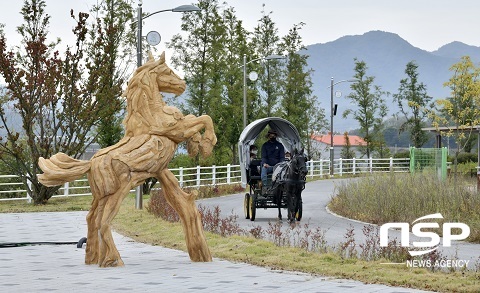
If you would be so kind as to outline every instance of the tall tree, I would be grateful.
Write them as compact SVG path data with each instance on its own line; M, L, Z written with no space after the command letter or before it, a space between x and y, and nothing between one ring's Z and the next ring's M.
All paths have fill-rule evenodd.
M0 143L0 160L7 164L12 174L18 175L24 183L28 193L33 199L35 204L45 204L59 187L45 187L38 182L37 176L41 171L38 165L38 157L48 157L58 152L63 152L76 158L80 157L95 138L91 136L91 129L107 114L112 103L111 99L99 94L103 85L97 77L104 73L89 65L92 61L88 55L84 56L84 47L88 33L87 24L88 14L79 12L77 24L73 30L76 40L75 46L67 48L62 59L56 48L59 42L47 43L48 28L50 16L45 13L45 0L26 0L21 11L24 23L17 29L22 38L21 45L9 50L4 33L0 32L0 71L6 83L6 92L0 101L0 124L5 133ZM20 118L20 123L11 118L16 116Z
M273 59L264 61L263 66L259 67L259 78L258 82L260 89L260 93L263 97L263 102L262 106L263 110L263 117L275 116L278 110L279 105L280 87L281 89L280 82L282 74L282 61ZM252 45L254 48L257 58L263 58L271 55L275 55L279 53L279 46L280 38L278 35L278 29L271 17L272 12L266 13L265 10L265 4L263 4L262 17L259 19L258 24L254 29L252 37Z
M312 84L311 75L313 71L307 68L309 55L300 53L305 49L302 43L302 39L299 32L305 23L300 23L292 27L286 36L282 38L282 41L278 48L287 55L286 70L286 76L282 85L283 98L280 102L281 106L279 110L280 116L287 119L295 125L299 132L304 146L306 146L308 154L313 149L311 143L311 135L316 132L321 132L322 126L326 125L324 110L316 106L316 97L312 95Z
M218 78L218 73L212 70L218 66L218 58L222 58L224 50L222 45L225 37L222 25L222 19L218 12L218 0L202 0L198 2L198 6L201 10L197 12L185 13L182 17L182 22L181 29L189 34L185 37L180 34L173 35L171 42L167 43L167 47L174 50L172 58L172 62L177 69L182 70L185 74L184 78L189 86L186 99L188 103L188 110L191 114L198 115L209 114L215 97L208 95L209 91L215 91L219 89L212 87Z
M122 118L125 107L123 100L118 98L122 93L122 86L126 81L130 73L129 71L132 66L131 54L135 41L135 33L133 29L125 24L129 21L133 19L133 0L103 0L94 5L91 11L94 15L95 19L89 28L89 37L87 45L87 50L91 60L87 66L92 72L94 67L99 75L94 78L98 78L101 86L98 90L97 96L101 95L103 99L110 99L112 103L103 117L96 128L98 136L97 141L101 147L106 147L117 143L123 136Z
M225 139L225 147L220 150L220 152L216 151L216 155L229 160L227 163L238 163L237 148L238 140L243 129L243 82L243 67L241 67L244 53L247 56L253 53L248 47L247 40L249 33L243 28L242 23L236 16L234 8L231 7L224 10L222 14L224 22L226 35L224 44L225 48L225 63L223 67L222 74L225 86L225 90L222 93L222 107L217 108L219 112L215 115L218 129L222 129L222 135ZM249 91L249 95L247 95L247 113L253 113L254 109L252 105L258 95Z
M197 12L185 13L182 17L182 23L181 27L183 31L188 32L186 38L180 34L174 35L171 41L166 46L175 51L172 57L172 62L177 69L182 70L185 74L184 78L188 85L186 101L187 102L185 111L198 116L199 115L208 114L213 116L212 118L215 122L218 117L214 117L217 112L217 107L221 106L222 94L224 89L224 85L222 75L226 63L225 58L226 57L224 44L226 36L225 27L218 8L219 5L217 0L200 0L197 5L201 10ZM219 136L218 146L225 146L224 137ZM215 153L209 160L216 159ZM217 122L214 126L218 127Z
M417 148L419 148L427 142L429 138L428 134L424 131L422 131L422 127L423 127L428 114L427 107L432 97L428 96L427 93L426 86L418 80L418 71L417 73L418 66L414 61L410 61L406 66L405 73L408 77L401 80L399 90L398 88L398 93L393 95L394 99L398 104L401 113L405 117L406 121L400 128L400 132L410 130L410 138L413 145Z
M374 77L366 75L368 67L364 61L358 61L355 57L354 77L356 81L350 85L352 92L346 98L350 99L355 104L358 109L349 109L343 112L343 116L344 118L350 115L360 124L360 131L366 143L366 146L362 148L367 157L371 156L376 148L377 147L382 145L382 122L387 113L387 109L383 96L389 94L382 91L380 86L374 85Z
M473 134L473 126L480 124L480 67L476 67L469 56L463 56L461 61L453 65L449 70L454 73L450 80L444 83L444 86L449 87L451 91L451 95L449 98L436 101L437 109L436 113L432 112L431 117L433 120L433 124L436 128L442 126L448 129L445 133L448 136L453 136L457 145L455 153L455 170L458 155L464 148Z

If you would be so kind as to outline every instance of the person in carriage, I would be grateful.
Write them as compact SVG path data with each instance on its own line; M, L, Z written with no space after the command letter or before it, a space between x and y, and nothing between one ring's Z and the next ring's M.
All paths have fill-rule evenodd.
M259 159L257 155L258 153L258 148L255 144L250 146L250 151L249 155L250 157L250 161L247 175L249 184L256 184L261 175L260 173L261 167L261 159Z
M262 145L261 154L261 176L262 184L264 187L268 184L267 180L268 174L273 173L273 169L275 165L281 162L285 161L285 150L283 144L278 141L277 140L278 133L274 130L270 129L267 134L268 140Z

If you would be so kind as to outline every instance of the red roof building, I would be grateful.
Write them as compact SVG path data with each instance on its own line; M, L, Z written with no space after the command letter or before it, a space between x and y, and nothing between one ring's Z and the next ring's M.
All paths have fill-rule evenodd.
M313 134L311 137L312 141L312 149L314 157L320 159L328 159L330 155L329 151L331 142L331 137L330 133L326 134ZM359 148L361 146L365 146L366 142L360 136L354 135L349 135L349 140L352 152L353 150L356 158L361 158L362 154ZM342 135L333 135L334 153L334 159L340 158L342 151L346 144L345 138L343 134Z
M362 146L366 145L366 142L360 136L354 135L348 135L349 141L351 146L353 147ZM313 134L311 137L313 140L326 144L330 146L331 142L331 134L329 133L327 134L317 135ZM334 147L340 146L341 147L345 146L346 144L345 136L343 134L341 135L333 135L333 143Z

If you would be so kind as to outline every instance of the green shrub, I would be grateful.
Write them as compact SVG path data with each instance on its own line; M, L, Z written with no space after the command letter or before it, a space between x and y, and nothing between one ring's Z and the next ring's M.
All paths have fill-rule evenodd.
M462 164L472 162L478 162L478 154L474 153L459 153L457 158L457 162L458 164Z

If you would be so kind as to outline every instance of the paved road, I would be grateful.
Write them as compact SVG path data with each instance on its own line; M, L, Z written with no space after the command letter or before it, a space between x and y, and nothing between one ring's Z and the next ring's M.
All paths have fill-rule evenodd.
M355 281L328 278L293 272L273 271L262 267L216 259L208 263L192 263L185 252L139 243L113 232L114 239L125 263L125 267L117 268L100 268L96 265L84 265L84 248L76 248L76 245L41 245L5 248L0 248L0 292L124 292L230 292L280 292L284 291L319 292L357 292L361 293L374 292L390 293L425 292L417 290L362 283ZM25 242L73 242L85 236L87 230L84 212L64 212L62 213L40 213L0 214L0 243Z
M336 245L341 242L345 241L344 237L348 229L354 228L357 246L366 240L361 230L368 224L340 217L329 212L326 207L335 191L335 187L345 183L353 179L331 179L327 180L320 180L307 183L305 189L302 194L303 202L303 218L301 223L309 223L309 228L313 229L317 227L325 231L325 239L330 246ZM255 226L260 226L264 229L268 229L268 223L276 221L277 213L277 209L257 209L255 222L252 222L244 217L244 210L243 206L244 194L238 194L223 197L207 199L198 201L201 204L207 207L212 207L219 206L224 217L234 214L239 216L238 223L244 229L249 229ZM467 261L470 269L480 262L480 245L459 241L454 241L452 247L440 247L441 255L449 259L459 259ZM400 233L397 231L390 231L390 237L400 239ZM410 241L422 241L411 234ZM286 227L288 226L285 220L282 225ZM285 219L286 211L282 210ZM430 239L423 239L424 242Z

